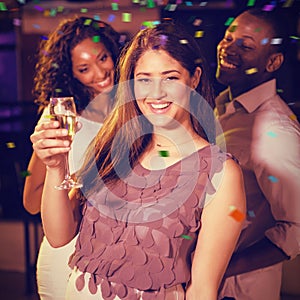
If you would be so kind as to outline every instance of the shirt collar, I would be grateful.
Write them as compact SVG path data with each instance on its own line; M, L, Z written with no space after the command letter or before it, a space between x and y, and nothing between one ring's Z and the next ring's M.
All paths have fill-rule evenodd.
M239 102L245 109L248 113L250 113L254 111L265 102L270 98L276 95L276 79L272 79L272 80L266 82L252 89L247 92L240 95L233 100L235 100Z
M244 93L233 99L233 101L236 101L240 103L249 114L254 111L263 103L276 94L276 79L271 80L266 82ZM217 96L216 101L216 108L219 109L219 114L221 115L223 113L222 108L226 103L230 102L229 93L229 88L228 88L222 92Z

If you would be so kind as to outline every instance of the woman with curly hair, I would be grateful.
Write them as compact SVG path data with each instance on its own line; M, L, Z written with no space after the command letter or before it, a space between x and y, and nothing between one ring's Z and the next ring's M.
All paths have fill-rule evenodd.
M54 31L50 34L48 39L41 42L36 67L36 74L34 80L34 94L36 98L35 102L40 105L40 109L43 113L38 123L39 124L48 120L49 110L48 105L50 97L74 96L78 115L78 120L81 127L75 138L69 154L70 168L72 175L78 170L83 160L85 149L97 133L114 104L115 65L121 46L119 42L121 36L108 24L85 17L74 17L74 18L62 21ZM38 291L41 299L64 299L65 289L69 272L68 259L74 248L75 240L66 247L54 249L44 236L39 253L37 265L37 273ZM40 211L42 194L46 172L46 165L33 153L28 168L31 175L26 178L23 197L24 208L31 214L35 214Z
M100 130L93 144L89 146L84 164L78 174L78 178L83 184L82 188L70 192L54 190L54 186L63 179L62 154L70 150L64 139L66 132L58 127L58 122L52 121L38 125L35 133L32 137L33 147L37 154L47 165L47 173L42 200L41 214L46 235L53 247L60 247L68 243L78 234L75 251L70 259L69 265L73 268L67 288L66 299L74 300L91 299L117 300L121 299L134 300L216 300L218 288L243 225L241 220L231 216L231 205L242 217L245 213L245 195L241 171L237 163L214 143L214 121L211 103L212 95L203 56L195 40L180 27L170 23L162 23L155 27L142 30L134 37L121 54L118 66L119 81L116 91L116 104ZM82 211L78 205L76 215L71 203L78 198L82 203ZM46 132L56 131L56 139L49 139Z

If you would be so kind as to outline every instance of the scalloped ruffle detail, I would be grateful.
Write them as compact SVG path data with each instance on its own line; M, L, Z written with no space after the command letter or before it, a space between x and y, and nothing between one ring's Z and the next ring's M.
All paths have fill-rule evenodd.
M70 266L91 274L88 282L84 282L84 276L77 277L76 286L79 291L87 284L91 293L96 293L97 287L100 283L103 298L107 300L112 299L117 296L121 299L140 299L140 293L143 292L143 299L163 299L164 289L175 285L189 283L190 277L191 261L201 223L202 206L205 193L212 194L215 190L211 182L213 174L220 171L227 156L221 152L217 146L210 146L199 151L165 170L150 172L138 164L127 179L116 186L109 188L105 187L86 202L83 211L84 216L76 246L76 250L70 260Z

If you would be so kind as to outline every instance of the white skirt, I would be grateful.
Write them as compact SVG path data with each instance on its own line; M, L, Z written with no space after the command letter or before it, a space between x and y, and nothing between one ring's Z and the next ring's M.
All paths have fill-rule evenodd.
M101 286L99 285L95 294L91 294L87 284L84 287L81 291L78 291L75 284L77 278L83 273L77 269L74 269L71 274L68 285L66 295L66 300L105 300L102 296L101 290ZM185 300L185 292L180 284L173 287L166 289L164 297L165 300ZM85 272L84 278L87 283L89 280L90 274ZM135 291L140 295L140 300L143 299L141 291L137 290ZM117 295L113 300L121 300Z
M69 278L72 270L68 265L70 255L74 252L77 236L65 246L57 248L54 248L50 245L45 236L44 237L40 247L37 262L37 281L38 293L41 300L64 300L65 298L66 290Z

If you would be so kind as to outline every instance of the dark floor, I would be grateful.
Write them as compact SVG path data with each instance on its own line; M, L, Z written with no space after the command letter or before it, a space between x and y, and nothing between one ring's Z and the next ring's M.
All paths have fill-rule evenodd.
M40 300L35 290L35 286L34 281L31 282L33 286L31 292L27 291L28 287L26 284L26 277L24 273L16 272L0 271L0 299L3 300ZM283 295L280 300L300 300L300 296L293 296Z

